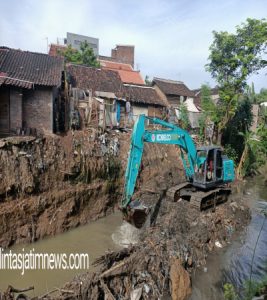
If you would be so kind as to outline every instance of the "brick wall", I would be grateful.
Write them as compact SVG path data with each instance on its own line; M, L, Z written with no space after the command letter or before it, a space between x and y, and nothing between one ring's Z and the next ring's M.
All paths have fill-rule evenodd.
M42 132L53 132L53 107L52 102L53 96L51 88L39 88L39 87L34 90L26 91L23 95L23 127L28 128L36 128L37 131Z
M21 128L22 126L22 93L20 90L14 89L10 89L10 131L15 132L16 132L17 128Z
M118 62L131 64L133 68L134 66L134 46L121 45L117 45L116 48L111 50L111 58Z

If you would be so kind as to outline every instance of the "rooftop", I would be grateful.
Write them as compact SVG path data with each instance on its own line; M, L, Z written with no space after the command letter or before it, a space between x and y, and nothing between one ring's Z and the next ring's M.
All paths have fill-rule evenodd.
M167 106L167 104L161 99L156 91L153 87L143 86L132 85L128 84L124 84L124 97L128 98L131 102L142 104L146 104L163 106Z
M64 62L62 57L52 57L47 54L25 51L17 49L13 49L5 47L0 47L0 86L4 84L5 85L17 86L18 87L31 89L34 85L45 86L59 86L61 83L61 76L64 69Z
M103 69L113 70L117 72L118 72L119 75L122 81L122 82L132 84L140 85L144 85L145 83L139 71L134 71L131 65L129 64L121 63L112 61L104 60L99 60L101 65Z
M191 91L184 83L180 81L176 81L167 79L157 78L153 78L153 83L157 85L161 90L164 94L169 95L185 96L190 97L194 97L194 92Z
M92 67L83 66L83 65L68 64L66 68L70 83L75 87L85 90L92 90L93 92L98 91L115 93L118 98L123 89L123 85L119 76L117 72L109 70L104 69L100 69Z

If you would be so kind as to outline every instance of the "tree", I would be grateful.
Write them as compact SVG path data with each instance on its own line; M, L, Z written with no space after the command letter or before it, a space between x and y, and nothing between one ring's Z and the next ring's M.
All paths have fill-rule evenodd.
M222 144L233 150L236 155L236 163L238 163L241 157L244 150L245 144L244 135L249 129L253 121L252 106L247 94L245 95L242 100L238 103L238 107L234 116L227 124L222 134Z
M201 89L200 95L201 101L201 107L203 111L199 121L200 127L200 135L204 136L205 129L207 125L207 123L211 121L213 123L217 122L217 118L216 107L211 97L211 90L208 84L202 84Z
M83 41L85 42L82 42L80 47L80 51L74 49L69 45L66 50L59 50L59 53L63 55L65 57L65 61L77 64L80 64L88 66L96 67L100 67L100 65L98 61L97 62L97 58L94 54L93 50L89 45L87 41Z
M180 106L179 111L180 111L180 115L181 127L184 129L188 129L188 128L190 124L188 113L188 111L186 105L182 103Z
M251 86L247 86L247 90L246 92L251 103L256 104L257 102L257 96L255 92L254 83L252 82Z
M245 162L249 160L249 155L251 151L252 154L251 146L252 148L251 143L253 139L253 133L249 131L244 132L246 133L240 132L239 135L241 135L243 138L244 144L244 148L239 162L238 166L236 170L237 177L238 179L242 179L246 174L246 168L244 168Z
M83 43L82 41L80 48L81 52L81 56L82 64L89 66L98 67L100 67L100 63L98 62L97 58L94 53L93 49L91 48L87 42L88 41L84 41Z
M213 31L213 42L210 47L209 63L206 66L207 70L211 73L212 77L216 80L219 86L220 104L218 128L220 134L228 122L235 114L239 98L244 90L248 76L267 66L267 61L262 58L262 54L264 54L267 47L267 23L265 19L258 20L248 18L246 21L236 28L236 33L220 32Z
M267 90L266 88L262 88L260 91L260 93L256 95L257 101L259 103L263 102L267 102Z

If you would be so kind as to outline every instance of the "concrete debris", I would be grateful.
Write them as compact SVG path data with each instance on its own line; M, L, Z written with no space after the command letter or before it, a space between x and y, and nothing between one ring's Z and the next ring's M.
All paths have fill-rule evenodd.
M142 288L138 288L138 289L133 290L130 295L130 299L133 300L139 300L141 298L142 294Z

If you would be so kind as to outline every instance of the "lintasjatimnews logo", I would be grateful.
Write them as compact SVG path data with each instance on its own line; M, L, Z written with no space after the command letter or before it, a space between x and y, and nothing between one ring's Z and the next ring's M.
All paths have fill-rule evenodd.
M26 252L23 247L20 253L11 251L13 250L6 251L0 247L0 269L5 270L17 270L21 271L21 275L24 275L26 269L27 270L72 270L89 269L89 255L86 253L72 253L68 254L64 253L37 253L34 248Z

